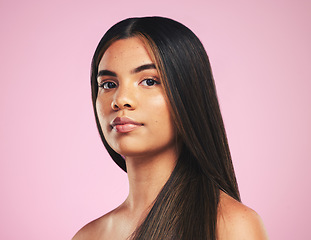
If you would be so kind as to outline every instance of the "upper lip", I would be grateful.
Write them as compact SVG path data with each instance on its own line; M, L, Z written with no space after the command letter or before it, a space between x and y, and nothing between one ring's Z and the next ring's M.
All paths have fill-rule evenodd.
M117 125L131 124L138 125L144 125L142 124L137 122L127 117L117 117L112 121L111 126L113 127Z

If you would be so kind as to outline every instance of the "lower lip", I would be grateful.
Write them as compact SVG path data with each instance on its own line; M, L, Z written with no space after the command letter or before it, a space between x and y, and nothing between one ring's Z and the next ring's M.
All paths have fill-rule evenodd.
M118 125L114 126L114 129L117 131L115 132L125 133L130 132L136 129L142 125L130 124L121 124L123 125Z

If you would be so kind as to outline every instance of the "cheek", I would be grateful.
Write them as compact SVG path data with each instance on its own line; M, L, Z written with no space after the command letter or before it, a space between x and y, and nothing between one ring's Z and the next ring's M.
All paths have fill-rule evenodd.
M100 100L99 102L99 100L97 97L96 104L96 110L98 118L101 119L101 118L103 114L102 104Z
M102 109L102 104L100 100L99 99L98 97L96 100L96 111L99 117L101 115Z
M102 128L103 132L106 130L104 126L107 126L107 123L109 123L109 119L107 119L108 114L110 110L110 106L107 100L105 102L105 100L98 97L96 101L96 110L99 121Z
M96 100L96 110L98 114L99 117L99 115L103 116L108 114L111 109L111 105L109 101L110 101L109 98L105 97L105 98L100 95L99 94Z
M149 114L154 117L153 122L154 122L157 133L168 134L172 134L174 131L174 125L171 114L168 104L163 96L159 97L156 97L149 105Z

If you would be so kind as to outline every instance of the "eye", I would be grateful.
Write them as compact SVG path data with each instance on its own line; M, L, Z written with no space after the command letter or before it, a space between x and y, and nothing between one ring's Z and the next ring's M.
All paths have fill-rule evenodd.
M113 82L107 81L109 82L105 82L99 85L99 87L103 88L104 89L110 89L118 87L117 86L117 84Z
M150 78L147 79L143 80L141 83L141 85L146 86L152 86L160 83L154 79Z

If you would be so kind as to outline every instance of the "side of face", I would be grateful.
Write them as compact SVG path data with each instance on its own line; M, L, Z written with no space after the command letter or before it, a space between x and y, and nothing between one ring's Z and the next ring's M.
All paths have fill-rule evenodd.
M176 148L176 133L169 106L167 102L159 75L144 44L140 39L134 37L116 41L108 48L101 59L98 68L98 75L97 79L99 88L96 103L96 109L99 121L105 138L110 147L123 156L141 157L160 153L167 150Z

